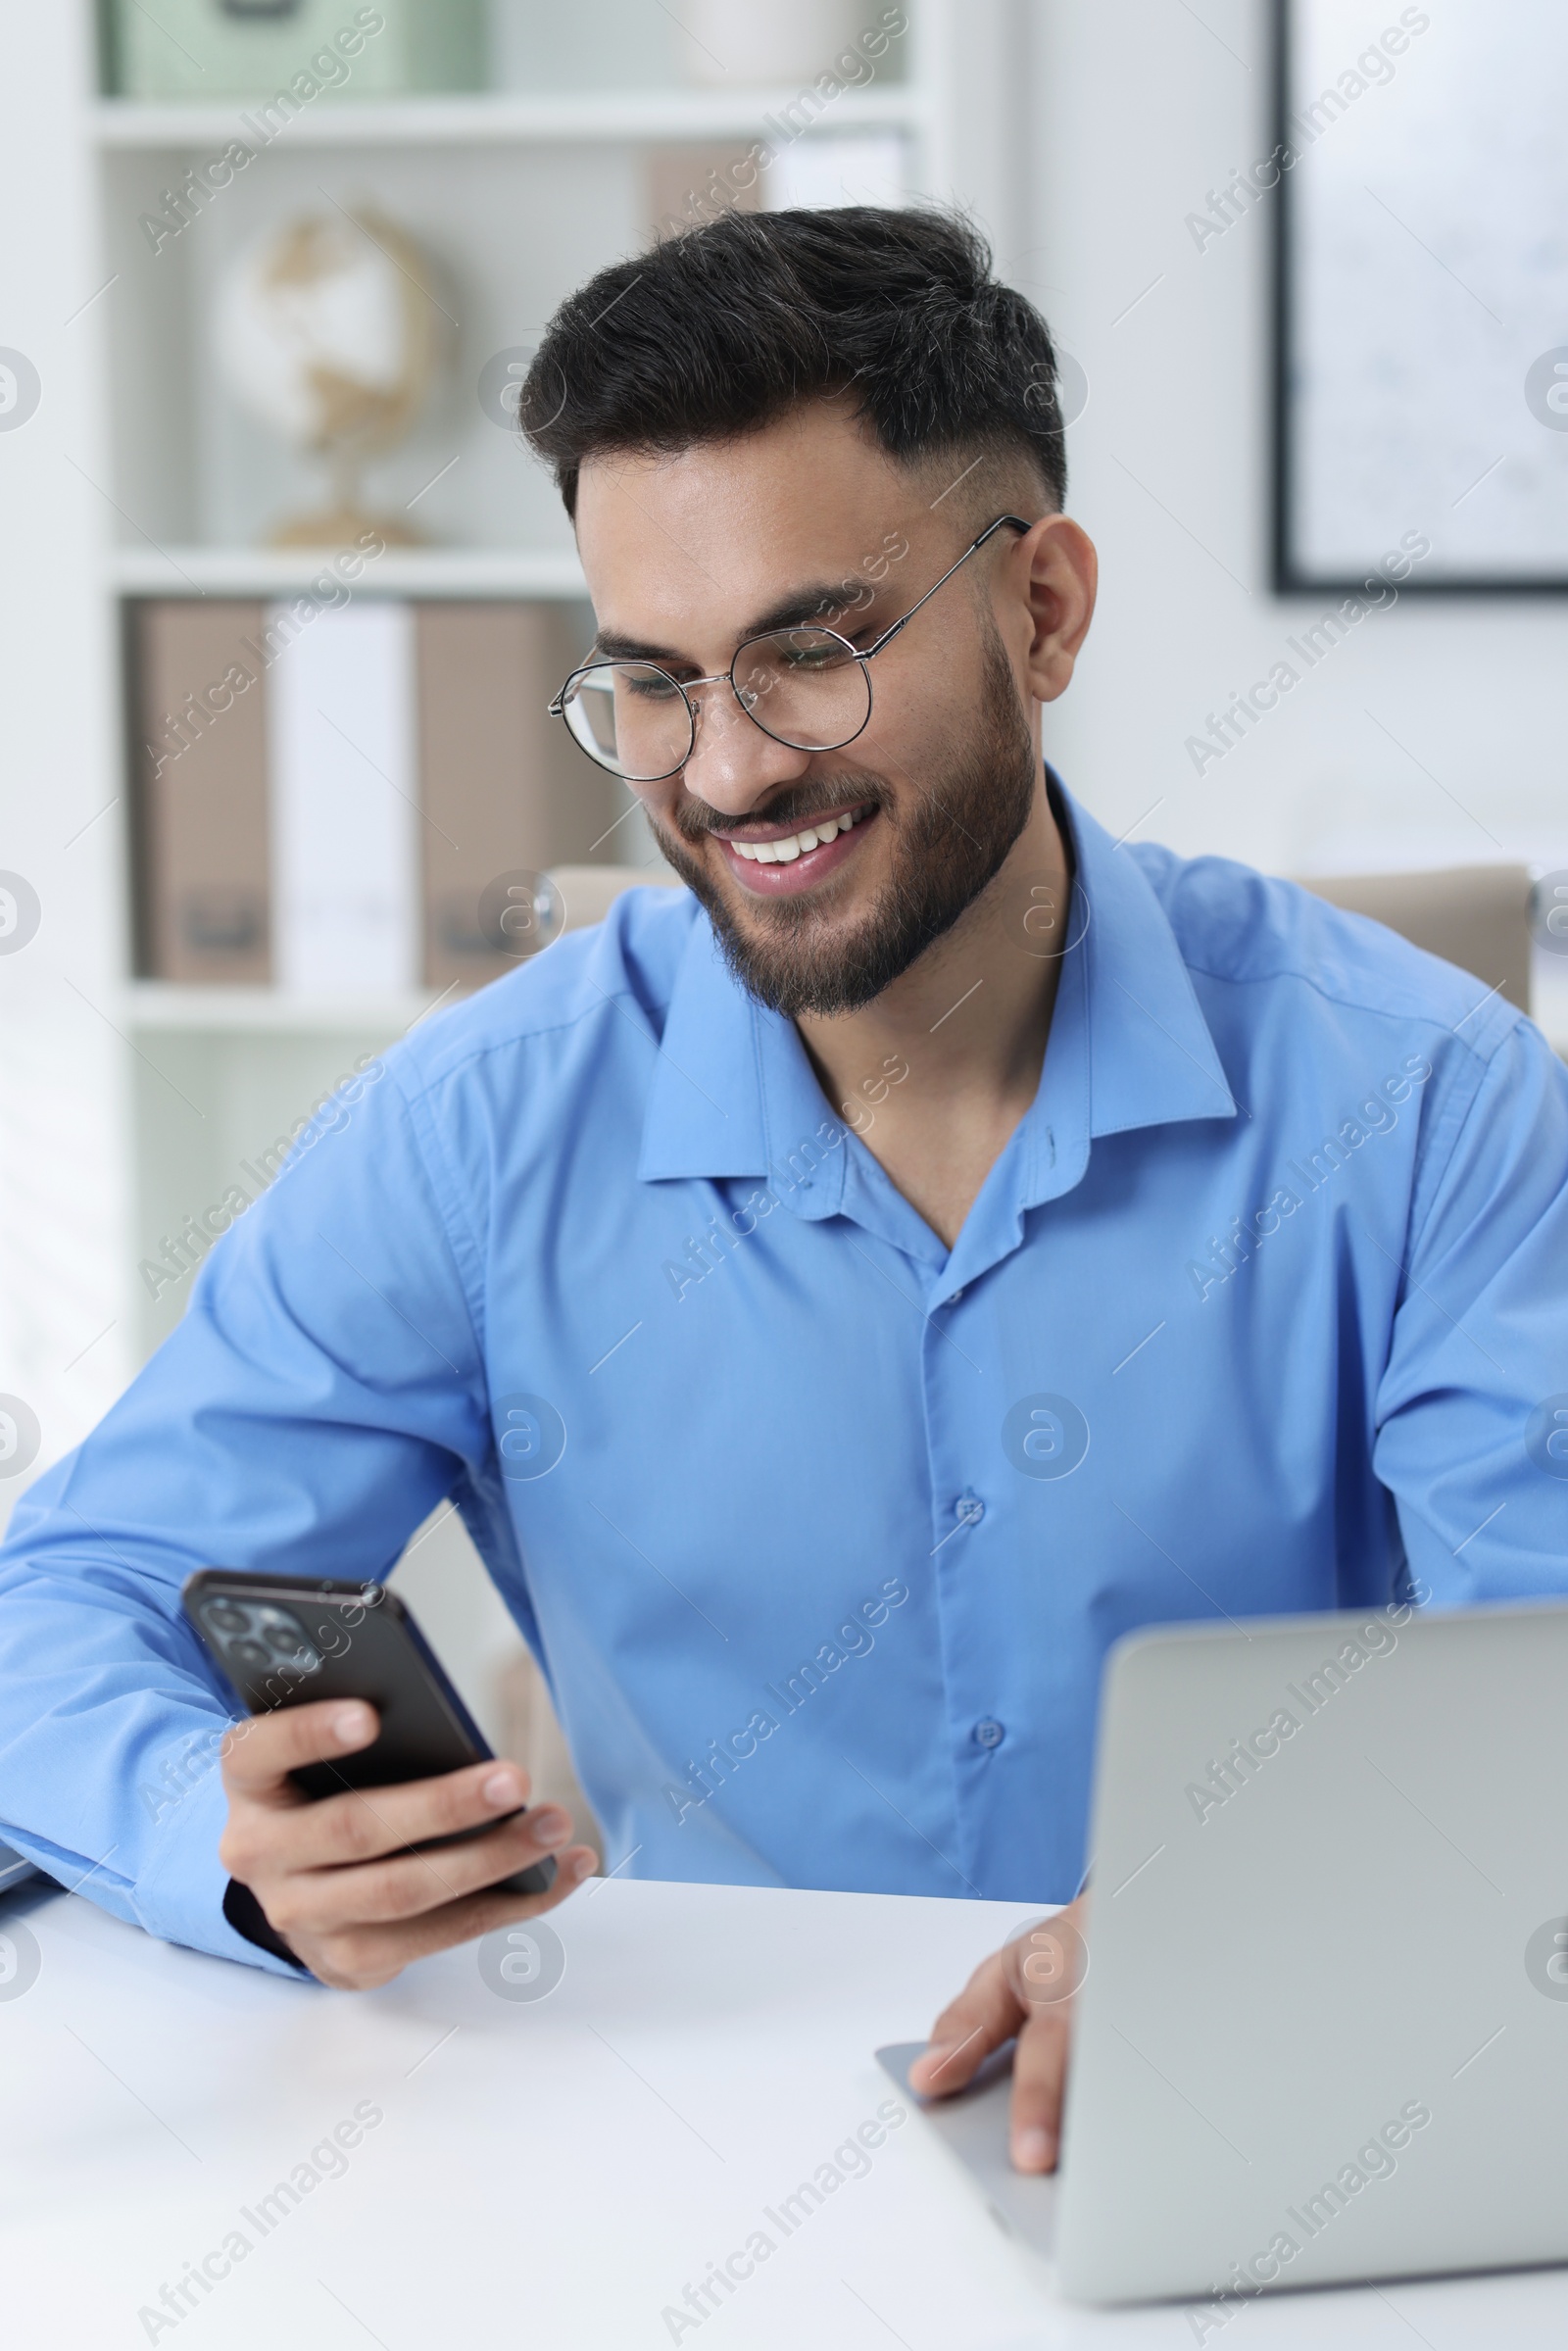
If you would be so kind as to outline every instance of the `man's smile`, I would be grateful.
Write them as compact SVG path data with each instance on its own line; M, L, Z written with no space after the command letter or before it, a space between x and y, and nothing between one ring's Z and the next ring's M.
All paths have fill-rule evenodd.
M798 893L838 870L856 853L878 813L874 802L861 801L794 827L754 823L713 837L719 841L728 868L742 886L755 895L768 897Z

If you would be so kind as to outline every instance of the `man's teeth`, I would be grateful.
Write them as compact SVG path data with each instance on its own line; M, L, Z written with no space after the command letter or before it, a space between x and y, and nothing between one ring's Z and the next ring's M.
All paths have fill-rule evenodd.
M865 811L859 810L823 819L792 836L771 841L749 842L732 839L729 845L739 856L751 861L763 862L789 862L835 838L860 821Z

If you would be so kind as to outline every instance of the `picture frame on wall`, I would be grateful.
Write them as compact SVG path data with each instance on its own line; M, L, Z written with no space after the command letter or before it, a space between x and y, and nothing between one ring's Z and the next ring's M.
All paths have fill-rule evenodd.
M1508 0L1505 13L1362 0L1276 0L1273 153L1235 177L1211 215L1222 235L1255 203L1272 207L1274 237L1274 585L1280 593L1353 590L1380 571L1409 593L1561 593L1568 589L1568 14L1557 0ZM1389 556L1426 542L1426 553L1390 566Z

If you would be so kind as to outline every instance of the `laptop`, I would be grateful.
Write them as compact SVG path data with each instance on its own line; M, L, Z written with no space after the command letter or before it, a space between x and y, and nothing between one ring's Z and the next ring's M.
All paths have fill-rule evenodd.
M953 2100L914 2099L1011 2231L1053 2261L1061 2293L1094 2304L1182 2297L1234 2316L1244 2297L1295 2287L1568 2261L1568 1606L1531 1605L1425 1617L1397 1609L1134 1634L1108 1662L1097 1755L1087 1972L1079 1996L1058 2175L1025 2179L1006 2160L1009 2051ZM920 2043L876 2053L903 2090Z
M33 1865L8 1845L0 1841L0 1893L28 1881L37 1874Z

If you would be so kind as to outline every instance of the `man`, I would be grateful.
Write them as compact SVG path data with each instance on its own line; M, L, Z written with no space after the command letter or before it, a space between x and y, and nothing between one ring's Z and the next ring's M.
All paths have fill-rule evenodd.
M176 1768L222 1721L222 1701L176 1601L197 1565L378 1578L435 1503L451 1494L546 1669L614 1861L639 1875L1067 1902L1080 1892L1098 1676L1108 1643L1142 1623L1425 1598L1446 1606L1561 1590L1564 1488L1526 1447L1532 1410L1565 1385L1568 1085L1539 1034L1482 985L1278 881L1108 838L1043 765L1043 722L1070 681L1095 608L1095 552L1068 516L1049 335L963 226L933 214L854 211L724 218L602 273L557 315L526 386L521 417L573 514L599 636L558 705L589 758L629 778L686 892L647 891L402 1044L213 1254L182 1325L86 1445L25 1497L4 1560L0 1829L45 1867L161 1935L349 1986L382 1983L410 1959L549 1907L589 1864L563 1817L534 1811L426 1861L397 1848L514 1810L526 1788L505 1762L376 1796L304 1803L287 1771L368 1740L369 1709L308 1707L246 1727L220 1775ZM949 2088L1020 2024L1013 2154L1034 2170L1054 2162L1066 2009L1028 2001L1015 1951L992 1960L939 2024L923 2081ZM544 1901L486 1890L552 1847L564 1866Z

